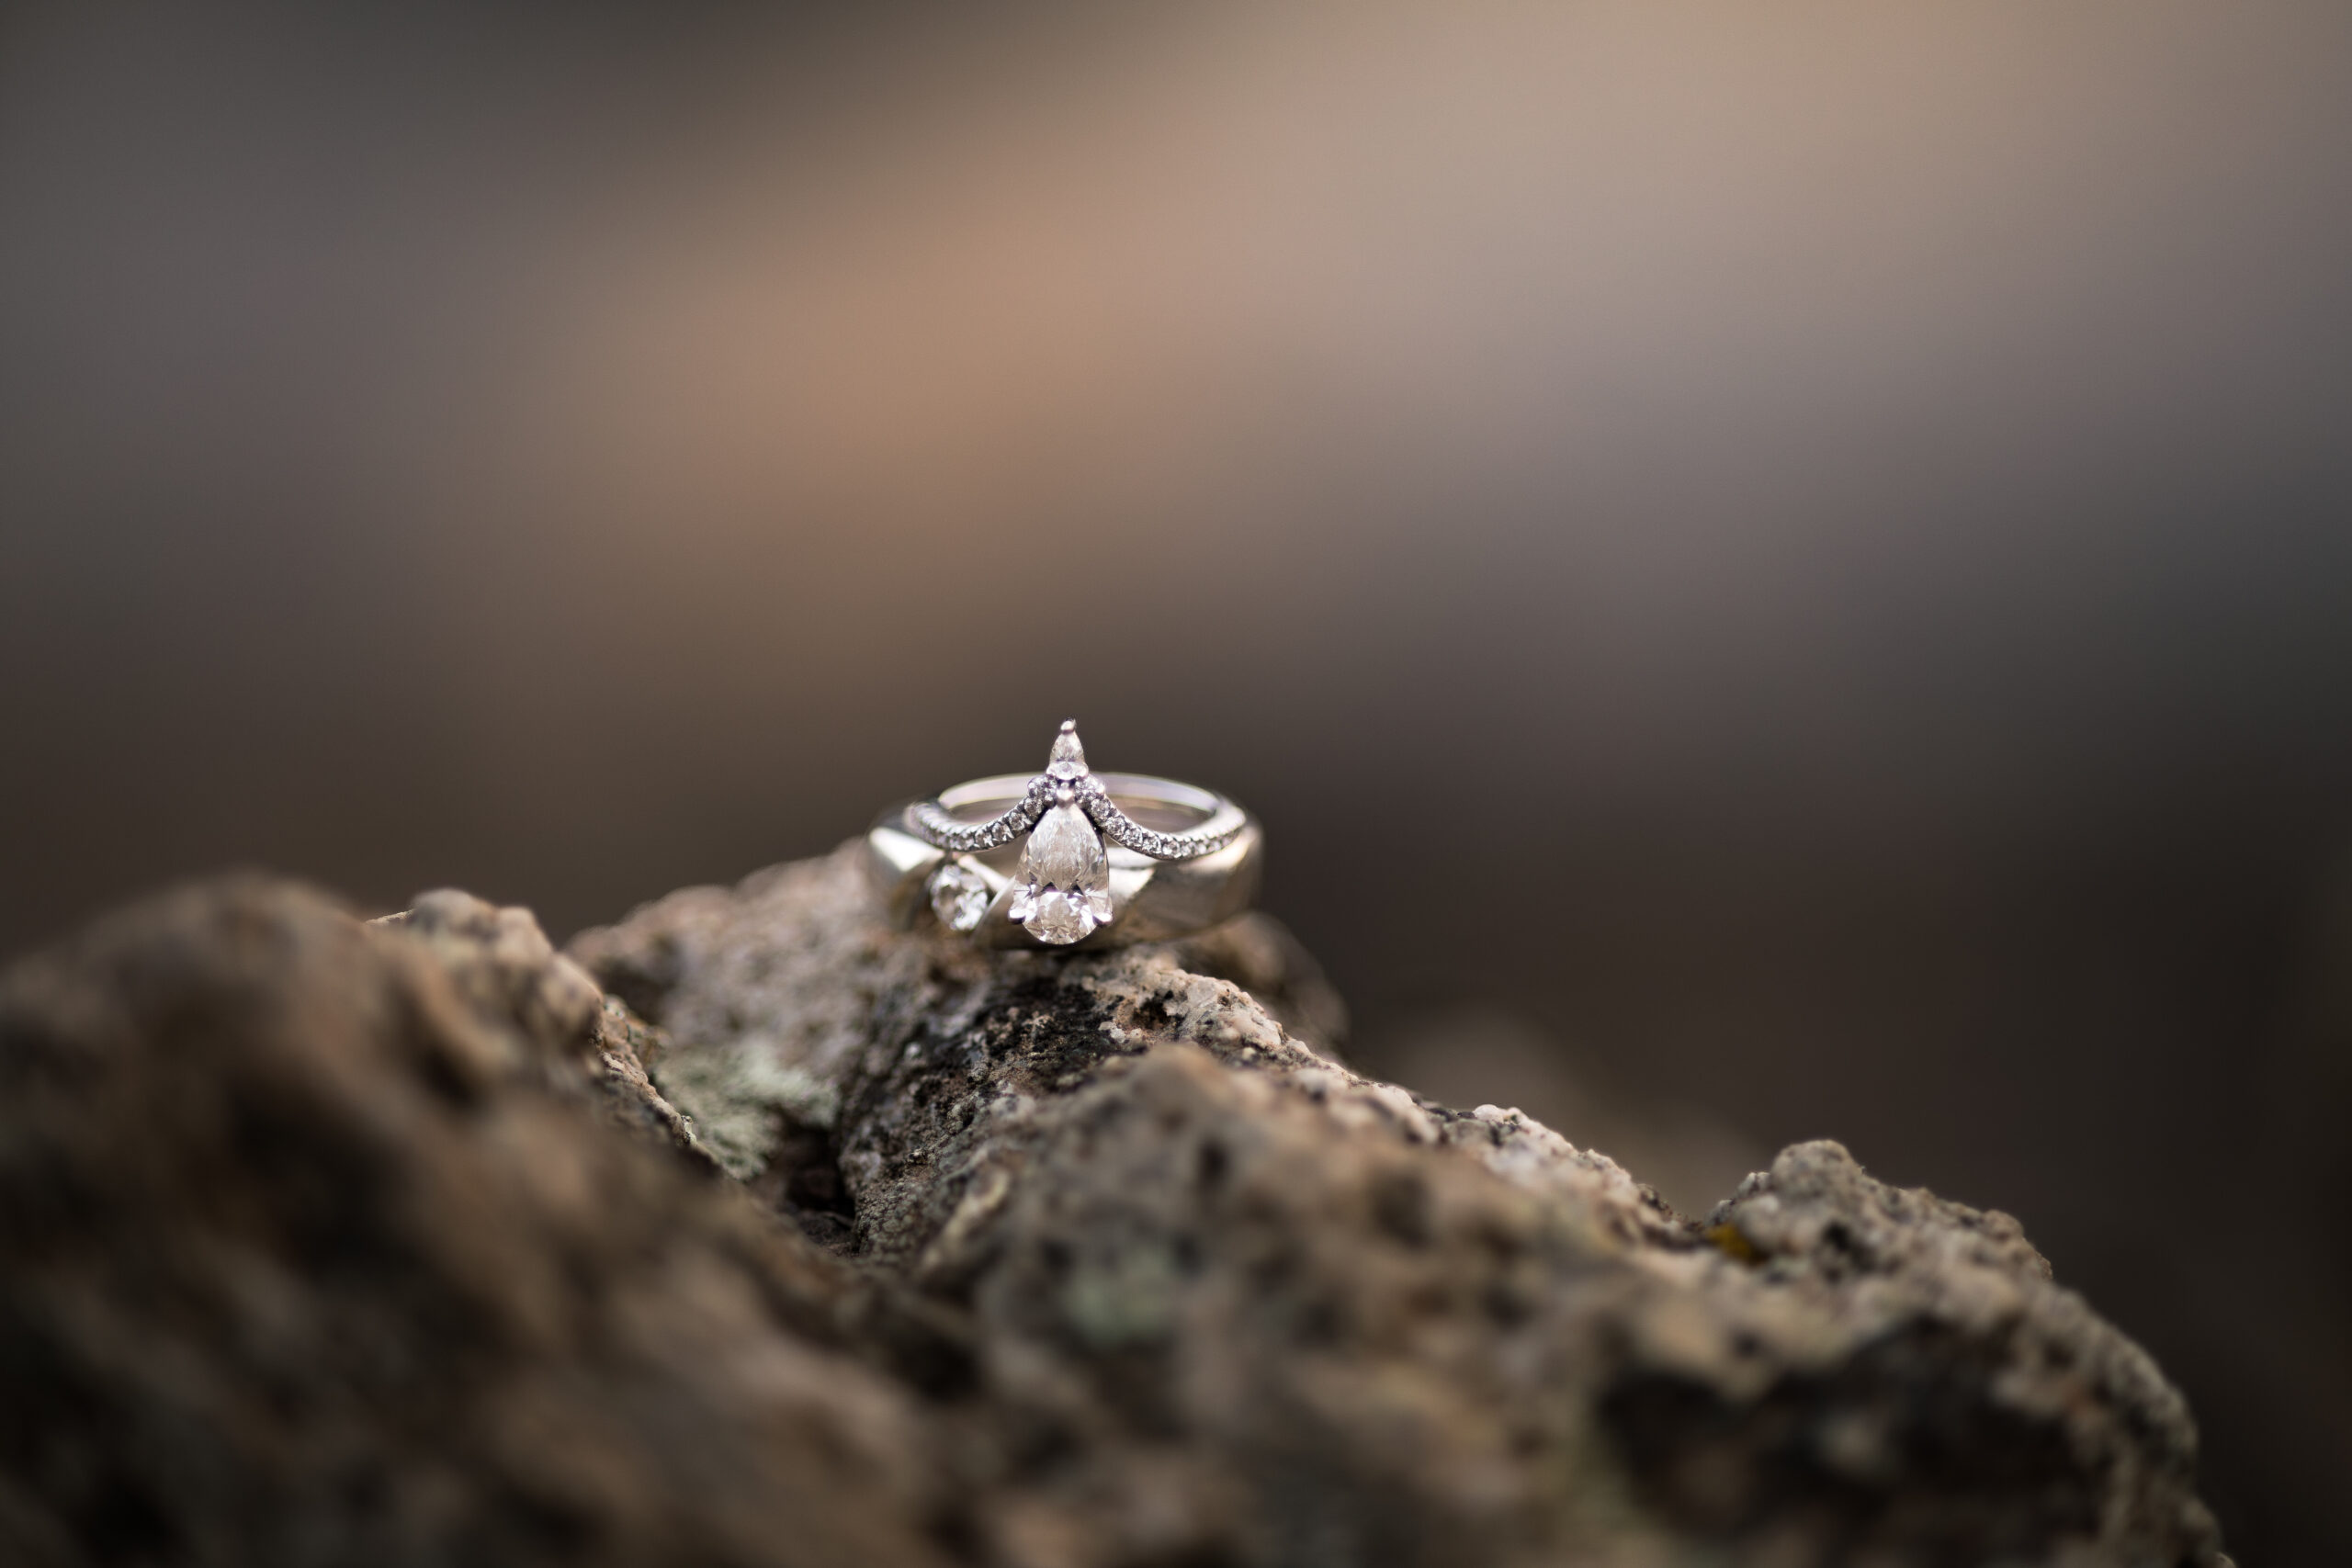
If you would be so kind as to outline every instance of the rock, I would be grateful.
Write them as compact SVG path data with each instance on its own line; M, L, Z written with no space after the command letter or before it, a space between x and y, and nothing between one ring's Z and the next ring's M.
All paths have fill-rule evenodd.
M1877 1184L1833 1143L1792 1148L1701 1224L1683 1219L1613 1163L1510 1111L1457 1111L1360 1077L1251 995L1179 950L982 958L941 935L894 937L873 921L847 854L661 902L573 945L592 974L639 992L681 1043L661 1077L706 1123L766 1128L732 1146L747 1179L827 1139L840 1195L831 1221L845 1250L969 1314L997 1439L977 1511L982 1539L1002 1562L1483 1562L1660 1561L1703 1542L1743 1562L2216 1562L2213 1529L2192 1488L2194 1433L2183 1404L2143 1355L2052 1278L2014 1220ZM1272 997L1316 988L1260 921L1251 981Z
M933 1563L934 1463L907 1372L850 1348L879 1325L871 1286L655 1142L614 1132L576 1055L604 1003L510 921L445 902L402 931L368 929L324 897L285 885L242 881L173 895L115 918L0 981L0 1562L65 1563Z
M601 1104L611 1119L652 1132L697 1163L716 1168L717 1163L684 1116L655 1088L648 1070L667 1052L664 1038L616 998L607 997L574 961L557 953L528 910L493 906L461 891L446 889L420 895L411 909L373 922L379 929L405 931L424 942L475 1010L509 1021L582 1070L602 1092Z
M525 915L445 893L374 929L300 889L246 882L174 895L17 968L1 987L0 1554L31 1562L978 1562L1024 1568L1193 1564L2223 1564L2195 1488L2189 1416L2149 1359L2059 1284L2014 1220L1874 1182L1834 1143L1789 1149L1702 1220L1679 1214L1613 1162L1508 1109L1453 1110L1352 1071L1337 1055L1345 1016L1295 942L1260 917L1170 946L1098 954L977 952L935 929L896 934L875 919L849 852L662 899L554 954Z

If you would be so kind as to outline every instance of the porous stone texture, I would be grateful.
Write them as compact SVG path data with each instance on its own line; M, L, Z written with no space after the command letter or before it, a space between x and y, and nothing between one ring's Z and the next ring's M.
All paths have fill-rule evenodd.
M373 929L300 889L246 882L176 895L17 969L0 987L0 1560L42 1562L975 1562L1028 1568L1238 1564L2102 1564L2211 1568L2225 1562L2195 1491L2189 1416L2148 1358L2059 1284L2014 1220L1875 1182L1835 1143L1792 1147L1703 1218L1679 1215L1610 1159L1509 1109L1453 1110L1352 1072L1336 1055L1344 1014L1295 942L1256 917L1182 943L1108 953L977 953L947 932L882 926L849 852L657 902L554 954L525 916L445 893Z

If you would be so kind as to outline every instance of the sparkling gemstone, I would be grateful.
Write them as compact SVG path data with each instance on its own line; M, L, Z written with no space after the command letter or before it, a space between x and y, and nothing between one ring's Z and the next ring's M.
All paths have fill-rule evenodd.
M968 932L978 928L994 897L985 878L974 868L958 857L944 862L933 874L929 884L930 900L934 912L942 922L956 931Z
M1028 839L1018 868L1016 885L1009 913L1041 942L1060 945L1079 942L1112 918L1107 856L1096 829L1078 806L1061 803L1048 810Z
M1031 917L1024 922L1025 928L1041 941L1060 944L1071 943L1083 940L1093 930L1096 923L1082 897L1048 889L1038 898Z
M1050 777L1059 780L1071 780L1084 776L1089 771L1074 721L1065 721L1052 744L1047 772Z

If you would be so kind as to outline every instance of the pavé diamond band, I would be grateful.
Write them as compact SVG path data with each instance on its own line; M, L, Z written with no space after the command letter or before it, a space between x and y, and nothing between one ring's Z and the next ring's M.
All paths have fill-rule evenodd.
M1257 886L1262 834L1253 818L1227 797L1169 779L1090 770L1073 721L1060 727L1045 773L983 778L885 812L868 835L868 873L894 920L905 927L930 914L984 947L1104 947L1166 939L1206 928L1248 907Z

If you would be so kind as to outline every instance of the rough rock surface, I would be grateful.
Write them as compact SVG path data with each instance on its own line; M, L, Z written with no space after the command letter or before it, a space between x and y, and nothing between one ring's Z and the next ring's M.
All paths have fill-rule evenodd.
M0 991L0 1562L11 1563L930 1562L933 1475L910 1380L869 1348L898 1342L869 1286L662 1146L613 1132L589 1071L603 999L514 959L515 921L469 954L454 921L428 939L366 928L331 902L298 888L247 881L171 896L107 921L67 947L16 967Z
M302 891L249 882L174 896L15 970L0 988L0 1560L42 1562L982 1562L1017 1568L1197 1564L2220 1564L2185 1408L2147 1358L2053 1280L2015 1221L1874 1182L1834 1143L1792 1147L1702 1220L1678 1215L1614 1163L1509 1110L1453 1111L1351 1072L1333 1053L1342 1017L1309 963L1270 921L1246 920L1188 943L1102 955L978 954L937 933L884 930L844 854L672 897L553 954L526 917L447 894L373 929Z

